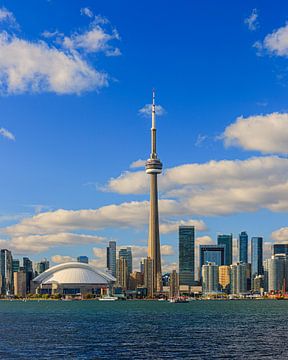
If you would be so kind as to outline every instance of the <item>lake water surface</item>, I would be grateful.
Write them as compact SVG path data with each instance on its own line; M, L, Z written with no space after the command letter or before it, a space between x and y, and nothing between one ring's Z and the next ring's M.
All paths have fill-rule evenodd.
M288 359L288 301L257 300L253 301L195 301L185 304L175 304L153 301L129 301L109 302L87 301L72 302L50 301L0 301L0 359Z

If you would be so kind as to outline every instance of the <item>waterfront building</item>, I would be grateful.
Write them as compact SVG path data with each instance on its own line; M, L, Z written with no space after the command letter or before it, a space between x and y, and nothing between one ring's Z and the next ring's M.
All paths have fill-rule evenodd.
M288 255L288 244L273 244L272 247L272 255L283 254Z
M128 275L130 275L131 274L133 270L132 263L132 252L131 247L126 247L128 248L123 248L119 250L119 258L121 258L121 257L126 259L128 268Z
M217 237L217 244L220 245L224 245L225 247L225 256L224 265L230 265L232 264L233 252L233 235L231 234L219 234Z
M142 273L138 271L135 271L131 273L129 279L129 288L130 290L134 290L138 287L143 286L144 282L144 278Z
M162 275L162 281L163 287L165 286L169 286L170 282L170 275L172 274L168 273L166 273Z
M194 285L195 258L195 226L180 226L179 229L179 285L186 285L190 286Z
M237 262L237 263L230 266L231 276L231 278L230 293L239 295L243 294L247 292L247 264Z
M1 281L1 295L8 295L12 294L13 290L13 264L11 251L10 251L6 249L1 249L0 254L0 261Z
M63 295L94 294L99 294L102 288L105 291L112 288L116 279L111 274L100 271L92 266L93 265L77 262L70 262L54 266L45 271L33 279L32 283L36 293L43 294L59 294Z
M172 270L172 273L170 275L170 281L169 287L170 285L170 290L169 292L170 298L174 298L179 296L179 277L176 270Z
M153 89L152 108L152 116L151 139L151 151L150 158L146 162L146 172L150 177L150 210L149 227L148 250L148 257L152 260L153 266L153 292L158 292L162 290L162 278L161 263L160 244L159 225L158 202L158 192L157 177L162 171L162 164L157 155L156 146L156 124L155 97L155 93Z
M219 266L219 284L220 290L226 293L229 293L230 289L230 266L226 265L222 265L224 266Z
M251 242L251 281L253 285L253 280L255 276L259 275L263 275L263 238L261 237L252 237Z
M202 270L203 265L208 263L209 262L214 263L218 266L224 265L225 263L225 246L223 245L200 245L200 269Z
M208 262L208 263L202 266L202 290L203 294L208 294L217 293L219 289L219 273L218 266L214 263Z
M267 258L265 261L264 259L263 266L263 271L264 277L263 281L264 285L263 283L264 291L267 292L268 292L268 277L269 263Z
M243 231L239 234L238 241L238 258L239 262L246 263L248 263L248 236L247 232Z
M277 255L272 255L271 259L267 259L268 275L268 291L271 292L285 291L287 288L286 282L287 274L287 256L284 254L279 254Z
M154 295L154 289L155 289L154 285L154 281L153 270L154 272L153 260L150 258L148 257L144 259L144 285L147 290L147 297L152 298Z
M14 295L17 296L22 297L26 297L26 287L27 289L26 282L26 274L24 270L19 270L13 273L14 287Z
M39 262L35 264L35 271L37 274L38 275L45 271L49 268L50 264L48 260L46 259L44 259Z
M18 259L12 259L12 272L15 273L13 272L18 272L20 269L20 260Z
M31 260L27 257L23 257L23 270L25 271L26 275L26 290L27 294L30 293L30 283L33 277L33 264Z
M109 241L109 245L107 248L107 268L115 278L116 274L116 241Z
M89 262L89 260L87 256L85 256L81 255L83 256L78 256L77 258L77 262L85 263L88 264Z
M121 290L127 290L129 286L129 276L127 259L125 257L121 257L121 255L117 261L116 260L117 267L116 271L117 285L119 286L123 289Z
M260 294L263 293L264 287L264 275L256 275L258 276L254 277L253 284L253 291Z

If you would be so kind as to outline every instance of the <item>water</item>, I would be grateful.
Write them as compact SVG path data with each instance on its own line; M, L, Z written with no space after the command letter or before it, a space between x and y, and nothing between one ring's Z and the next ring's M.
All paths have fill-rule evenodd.
M0 301L0 359L132 359L271 359L288 359L288 301L278 301L266 300L264 301L196 301L185 304L175 304L153 301L100 302L94 301L71 302L51 301L30 301L26 302L16 301Z

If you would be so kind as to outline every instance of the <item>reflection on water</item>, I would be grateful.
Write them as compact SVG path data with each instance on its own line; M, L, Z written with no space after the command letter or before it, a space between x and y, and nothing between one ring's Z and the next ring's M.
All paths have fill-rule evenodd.
M288 301L260 301L196 301L186 304L172 304L164 302L144 301L108 302L86 301L78 302L44 301L36 302L0 301L0 359L146 359L288 359L288 353Z

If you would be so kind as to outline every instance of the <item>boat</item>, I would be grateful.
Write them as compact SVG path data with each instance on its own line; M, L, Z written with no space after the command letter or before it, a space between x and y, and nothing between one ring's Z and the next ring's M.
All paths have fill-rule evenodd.
M166 301L166 299L164 298L159 298L158 301Z
M186 299L188 298L179 297L177 298L170 298L168 301L171 303L187 303L190 302Z
M119 299L117 297L109 296L104 296L100 298L99 297L99 301L115 301Z

